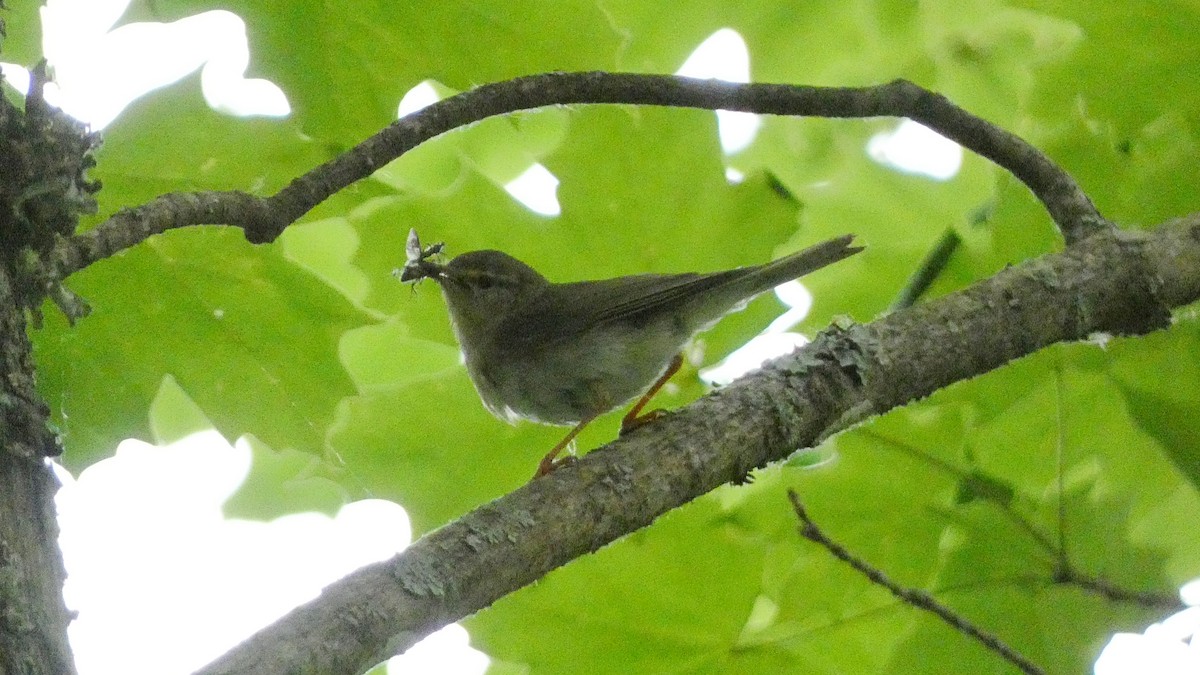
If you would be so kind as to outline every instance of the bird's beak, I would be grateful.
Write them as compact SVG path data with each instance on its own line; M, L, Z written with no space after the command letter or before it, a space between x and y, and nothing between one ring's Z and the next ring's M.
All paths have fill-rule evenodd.
M416 282L425 278L430 278L438 282L440 282L448 279L445 266L429 260L423 259L408 262L401 271L400 278L400 282Z

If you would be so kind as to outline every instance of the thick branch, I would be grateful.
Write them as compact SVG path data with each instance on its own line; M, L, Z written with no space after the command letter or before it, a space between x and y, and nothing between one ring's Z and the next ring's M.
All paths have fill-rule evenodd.
M7 273L0 266L0 367L5 375L0 380L0 674L17 673L62 675L76 672L67 640L68 614L60 591L66 575L57 543L58 528L53 500L59 485L44 457L60 453L59 442L48 423L49 408L37 393L34 382L32 350L23 311L14 300Z
M53 270L58 280L149 237L173 228L204 224L225 224L243 228L250 242L271 242L287 227L324 200L433 137L492 116L549 105L603 103L616 103L733 110L777 115L849 118L900 116L914 119L1007 169L1028 186L1043 203L1070 243L1109 227L1076 182L1040 151L1016 136L957 107L945 98L904 80L872 87L840 88L771 84L739 84L666 75L587 72L542 74L486 85L434 104L402 118L349 151L299 177L272 197L258 197L238 192L183 193L164 195L145 205L123 211L89 231L63 241L53 255Z
M1092 236L1062 253L1035 259L957 293L895 313L871 324L825 330L810 346L584 457L581 461L531 483L423 537L394 559L369 566L327 588L320 598L290 613L205 669L204 673L283 672L354 673L413 643L443 625L469 615L565 563L648 524L667 511L811 443L848 411L867 408L880 413L1055 343L1085 338L1093 332L1143 333L1168 324L1168 308L1200 298L1200 215L1145 234Z

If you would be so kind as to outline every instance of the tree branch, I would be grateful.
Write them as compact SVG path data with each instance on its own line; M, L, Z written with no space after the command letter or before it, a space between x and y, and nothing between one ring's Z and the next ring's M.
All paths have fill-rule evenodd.
M321 597L299 608L204 669L202 673L287 672L355 673L409 646L440 627L475 612L559 566L646 525L665 512L811 443L848 411L865 408L881 413L1060 341L1082 339L1095 332L1138 334L1167 326L1170 307L1200 299L1200 213L1145 233L1102 234L1085 239L1061 253L1034 259L956 293L894 313L871 324L827 329L811 345L620 439L421 538L393 559L364 568L327 588Z
M770 84L741 84L668 75L594 72L541 74L485 85L426 107L399 120L347 152L301 176L273 196L259 197L236 191L167 194L141 206L119 212L96 227L62 241L51 258L51 272L60 280L96 261L170 229L200 224L224 224L242 228L250 242L271 242L288 226L327 198L433 137L489 117L548 105L616 103L731 110L777 115L858 118L885 116L908 117L927 126L1010 171L1041 200L1069 243L1080 241L1096 231L1112 230L1073 178L1041 152L1018 137L959 108L944 97L903 80L870 87L844 88Z
M1029 675L1041 675L1045 671L1014 650L996 636L981 629L965 618L939 602L924 590L903 587L889 579L885 574L852 554L844 547L827 536L808 515L795 491L788 489L788 495L796 515L801 522L800 535L822 546L834 556L869 578L872 582L885 588L897 598L914 607L933 613L959 632L975 639Z
M1106 598L1112 601L1138 605L1147 608L1173 612L1183 611L1186 607L1182 602L1177 593L1167 593L1151 591L1137 591L1123 588L1103 580L1082 574L1069 565L1063 563L1052 578L1054 582L1078 587Z
M946 229L933 248L924 258L895 299L889 309L893 311L912 306L924 294L947 266L953 254L960 246L962 241L960 236L953 227Z

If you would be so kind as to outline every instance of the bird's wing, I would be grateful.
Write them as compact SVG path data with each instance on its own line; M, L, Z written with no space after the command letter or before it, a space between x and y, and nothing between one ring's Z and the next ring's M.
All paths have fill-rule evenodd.
M636 327L643 326L664 312L677 311L701 294L726 283L739 272L733 270L711 274L683 274L669 275L647 274L624 277L619 285L608 281L591 281L552 285L508 318L513 330L502 329L514 343L518 335L534 344L551 344L571 338L605 323L624 321Z
M636 329L667 313L678 312L676 331L689 334L714 321L748 298L859 252L863 248L851 246L852 234L819 243L767 264L704 274L642 274L611 280L550 284L510 315L503 340L514 346L543 345L549 346L604 324L626 322ZM703 304L695 304L700 297L704 297Z

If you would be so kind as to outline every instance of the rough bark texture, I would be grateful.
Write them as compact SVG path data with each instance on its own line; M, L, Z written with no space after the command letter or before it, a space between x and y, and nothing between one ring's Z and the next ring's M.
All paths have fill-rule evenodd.
M0 96L0 675L8 673L62 675L75 672L66 632L69 619L61 594L65 572L57 540L58 530L53 496L59 485L44 458L61 454L60 441L49 423L49 408L38 393L27 323L31 317L36 324L45 298L55 300L72 321L86 313L86 306L47 272L46 257L59 241L75 232L80 214L95 211L98 185L85 178L99 137L42 100L41 91L45 77L44 66L33 69L31 89L21 110L6 96Z
M0 451L0 675L63 675L75 672L66 632L69 619L61 594L65 571L57 543L58 529L53 498L59 484L43 456L58 447L48 423L49 410L34 389L32 356L23 311L14 305L6 275L0 270L0 359L5 377L0 378L0 437L4 441Z

